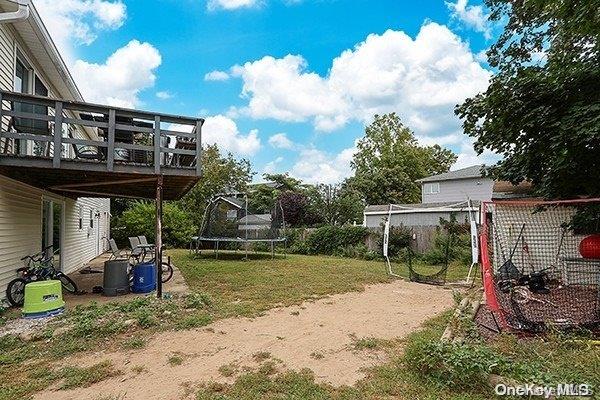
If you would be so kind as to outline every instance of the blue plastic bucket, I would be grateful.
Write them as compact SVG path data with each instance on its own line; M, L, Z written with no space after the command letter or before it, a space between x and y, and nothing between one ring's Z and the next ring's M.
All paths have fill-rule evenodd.
M156 269L154 263L147 262L138 264L134 267L133 274L132 291L135 293L148 293L156 289Z

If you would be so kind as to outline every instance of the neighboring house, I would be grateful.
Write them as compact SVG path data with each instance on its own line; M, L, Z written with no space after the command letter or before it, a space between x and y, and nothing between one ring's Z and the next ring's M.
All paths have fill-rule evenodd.
M217 196L213 201L219 208L224 209L225 213L225 218L229 221L235 221L241 218L245 215L245 200L230 196Z
M16 269L24 265L20 257L37 252L52 243L56 252L56 267L67 273L74 271L106 250L110 227L110 198L178 199L199 180L200 166L195 164L199 153L200 132L203 120L89 104L85 102L34 6L0 0L0 300L4 298L7 283L16 277ZM191 133L164 131L160 123L192 125ZM159 145L169 137L179 140L174 149L166 149ZM132 138L145 134L153 144L137 145ZM192 158L193 166L180 161L184 157ZM152 140L159 133L161 141ZM180 137L188 141L181 145Z
M468 199L482 201L489 201L492 197L494 182L491 178L483 177L482 170L484 165L477 165L432 176L417 180L421 183L422 193L422 204L450 202L462 202Z
M271 214L249 214L238 220L238 229L240 233L240 237L246 237L255 239L264 237L270 231L272 223L272 219Z
M505 181L494 181L490 178L482 176L484 165L477 165L424 178L417 181L421 183L422 193L422 203L414 204L392 205L391 220L392 226L402 225L411 227L422 226L437 226L441 217L447 220L453 213L460 222L469 221L469 215L473 216L478 222L480 204L485 201L518 199L530 196L532 189L531 184L527 182L515 185ZM387 217L390 209L390 205L368 205L364 211L363 227L378 228Z

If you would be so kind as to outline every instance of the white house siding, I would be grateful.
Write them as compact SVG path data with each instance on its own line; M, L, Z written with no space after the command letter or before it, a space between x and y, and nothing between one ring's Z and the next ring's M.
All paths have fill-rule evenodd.
M467 201L467 199L485 201L491 200L493 188L493 180L486 178L476 178L472 179L463 179L439 181L439 185L440 189L439 193L431 194L426 194L422 191L422 203L457 202ZM424 185L431 182L423 182L422 187L423 190Z
M4 298L7 283L16 277L15 270L24 265L20 258L25 255L40 251L42 243L41 223L42 219L42 191L23 185L0 175L0 298Z
M0 175L0 300L5 297L6 284L16 276L15 270L23 265L21 257L41 250L42 236L42 203L43 195L63 203L65 223L62 235L62 267L64 271L71 272L79 268L106 249L107 245L104 237L108 237L110 203L108 199L98 199L82 198L78 200L60 198L55 195L4 177ZM0 89L13 90L14 84L15 49L17 44L42 80L47 85L50 95L57 92L32 55L17 36L10 25L0 23ZM94 229L88 232L90 208L101 217L94 220ZM79 229L79 207L83 208L83 229ZM5 129L9 118L2 118L2 125ZM84 137L83 132L78 132L75 136Z
M68 198L65 203L65 232L63 245L64 247L63 255L64 259L63 264L63 268L65 272L69 273L80 268L86 263L103 252L107 249L107 232L109 224L109 210L110 204L108 199L86 198L80 198L76 201ZM83 218L81 231L79 228L79 208L82 207L82 214ZM92 211L94 223L94 227L90 229L90 211ZM99 213L99 218L95 217Z
M0 24L0 88L7 90L12 90L13 88L14 53L14 37L9 31L8 25Z
M62 267L65 272L72 272L82 267L86 263L107 249L106 237L109 230L109 211L110 203L108 199L82 198L77 200L60 198L55 195L21 183L0 175L0 298L4 298L6 286L9 281L16 277L16 269L24 265L20 257L40 251L42 244L42 201L44 196L64 205L64 214L65 222L62 241ZM93 210L94 220L94 229L89 229L89 210ZM79 229L79 207L83 209L83 229ZM95 217L99 213L99 218Z

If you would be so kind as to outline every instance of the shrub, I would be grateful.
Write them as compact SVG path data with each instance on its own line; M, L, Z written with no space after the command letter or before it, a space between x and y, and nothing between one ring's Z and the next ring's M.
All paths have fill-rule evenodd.
M364 243L364 239L369 233L368 229L361 226L350 226L344 227L328 226L324 226L313 231L306 240L306 244L309 254L324 254L326 255L339 254L341 250L349 246L355 246Z
M123 212L123 214L112 222L112 236L120 246L128 246L128 236L134 236L145 235L149 241L155 242L155 207L153 203L139 201L132 204L130 208ZM176 204L165 203L163 207L163 244L173 247L187 247L191 238L197 231L188 215L180 208Z
M501 371L508 362L505 358L498 355L490 348L482 345L450 344L422 339L409 342L404 354L404 363L415 372L443 386L457 388L471 388L482 387L486 385L489 374Z
M455 260L459 260L460 262L468 265L471 261L471 257L470 238L469 234L455 235L457 234L438 233L434 239L434 245L431 250L425 252L422 256L423 261L430 264L444 264L447 257L449 262ZM446 257L446 252L448 253Z
M412 232L410 228L400 225L402 226L391 226L388 241L388 253L391 257L395 257L399 255L402 249L409 247L411 242L412 236ZM380 254L382 254L383 250L383 235L379 235L377 241Z

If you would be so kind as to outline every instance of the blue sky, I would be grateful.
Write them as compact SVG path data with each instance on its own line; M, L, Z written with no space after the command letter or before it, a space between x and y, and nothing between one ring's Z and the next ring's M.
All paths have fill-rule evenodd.
M490 75L483 53L491 44L498 29L486 21L486 11L481 4L462 0L452 1L272 0L63 0L57 5L53 0L33 0L87 100L185 115L199 115L206 118L205 135L207 142L216 142L222 149L251 160L259 181L263 172L287 172L306 181L335 183L351 173L349 166L355 144L374 113L396 111L424 144L439 143L454 150L460 156L455 168L495 160L493 155L475 156L469 139L462 134L459 122L452 114L453 105L485 88Z

